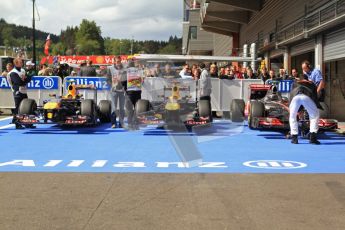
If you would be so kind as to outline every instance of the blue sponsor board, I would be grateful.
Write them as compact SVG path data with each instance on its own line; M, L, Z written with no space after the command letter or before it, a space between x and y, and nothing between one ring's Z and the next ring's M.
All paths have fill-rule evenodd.
M282 80L278 86L279 93L280 92L285 93L289 93L291 91L293 82L292 80L283 80L283 82Z
M109 90L110 88L108 84L107 83L107 78L103 77L66 77L65 80L65 87L67 88L71 81L72 81L77 85L94 85L97 89L98 90Z
M269 80L268 79L267 84L271 85L273 84L278 85L278 91L282 93L288 93L290 92L292 88L293 80L284 80L280 81L276 80Z
M49 77L43 76L35 76L35 78L34 76L29 84L28 82L28 89L37 90L37 89L46 90L55 89L59 89L59 77L57 76L47 76ZM10 89L10 86L6 78L7 77L4 77L0 78L0 88L3 89Z

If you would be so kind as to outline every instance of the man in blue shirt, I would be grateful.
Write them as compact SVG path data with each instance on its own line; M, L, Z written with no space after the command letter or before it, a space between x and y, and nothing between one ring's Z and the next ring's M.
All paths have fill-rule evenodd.
M291 144L298 144L298 130L297 113L302 105L307 111L309 115L310 119L310 143L319 145L320 143L317 139L317 134L319 127L319 122L320 114L319 109L323 109L319 103L323 99L324 95L323 91L325 84L322 75L320 71L316 69L312 69L310 64L307 60L302 63L302 68L304 75L305 80L299 81L294 82L292 91L290 96L291 100L289 108L290 108L290 113L289 120L292 138Z
M324 101L325 93L325 82L322 76L322 74L320 70L316 69L317 68L312 69L310 64L307 60L302 63L302 67L303 73L307 79L305 79L311 81L317 86L317 90L319 101Z

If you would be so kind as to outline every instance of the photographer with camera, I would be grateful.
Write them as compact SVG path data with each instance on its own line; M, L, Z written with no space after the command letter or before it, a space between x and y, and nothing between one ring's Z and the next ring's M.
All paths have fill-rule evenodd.
M13 62L14 63L14 67L8 74L9 77L11 81L14 100L15 102L15 108L13 112L13 118L12 123L14 123L16 127L16 129L24 129L24 127L17 122L16 115L18 114L19 106L23 99L28 98L27 91L27 85L31 80L32 76L28 76L26 75L26 71L22 68L23 66L23 60L20 58L15 58ZM28 127L35 128L32 125Z

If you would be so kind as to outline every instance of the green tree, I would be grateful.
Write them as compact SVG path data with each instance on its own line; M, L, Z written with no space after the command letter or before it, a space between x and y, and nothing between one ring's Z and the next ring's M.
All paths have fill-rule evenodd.
M85 19L83 19L76 34L76 42L77 50L78 54L90 55L91 54L103 54L105 53L104 44L104 40L102 36L101 35L101 31L100 27L98 27L94 21L89 21Z
M78 30L78 27L69 27L69 25L65 31L61 31L60 38L62 44L65 50L63 51L67 54L70 55L75 53L76 43L76 34Z
M129 55L131 52L131 43L132 41L129 39L114 39L106 38L104 42L106 54L111 55L109 54L116 55L120 55L120 53L123 55ZM135 43L137 42L133 42L133 54L134 53L138 52L138 49L136 49L140 46Z
M157 51L161 48L159 44L160 43L152 40L149 41L145 41L143 47L143 51L146 53L153 54L157 53Z
M106 37L105 39L104 37L104 44L105 50L105 54L108 55L112 54L112 39L110 37Z
M77 53L80 55L96 55L101 54L103 53L99 53L100 48L100 44L95 40L92 40L80 39L77 45Z
M59 43L52 44L52 55L64 55L66 50L66 48L62 42L57 42Z
M67 26L66 30L62 30L59 37L51 33L51 38L52 42L51 49L53 55L71 55L78 54L82 55L101 54L115 55L124 54L130 54L131 51L132 39L123 39L103 38L101 35L101 30L94 21L90 21L83 19L79 27ZM12 24L8 24L5 20L0 18L0 46L4 45L8 47L17 47L21 48L26 47L30 59L32 52L32 29L28 27ZM152 40L142 41L133 41L133 53L148 53L153 54L157 53L174 54L181 54L182 39L175 36L170 36L168 41L156 41ZM37 55L43 56L44 44L48 33L42 31L36 30L36 41Z
M13 29L11 27L7 26L2 29L1 34L2 39L5 46L6 47L14 46L15 44L16 43L14 38L13 37Z
M176 54L179 52L176 50L176 46L172 44L169 44L167 45L158 51L159 54Z

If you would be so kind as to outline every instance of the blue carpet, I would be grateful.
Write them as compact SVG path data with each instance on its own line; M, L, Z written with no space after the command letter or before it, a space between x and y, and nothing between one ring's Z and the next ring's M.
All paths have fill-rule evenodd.
M236 124L223 120L218 120L210 127L196 129L191 133L181 132L169 132L153 126L142 128L138 131L128 131L124 129L110 129L109 124L91 128L62 129L53 125L40 125L36 129L16 130L12 127L1 128L9 124L10 120L0 121L0 171L7 172L107 172L126 173L130 172L139 173L345 173L345 136L341 136L335 133L325 133L320 136L321 146L308 145L308 140L300 139L300 145L292 145L289 140L285 139L284 134L279 132L250 130L245 124ZM187 159L189 164L182 163ZM195 159L193 163L188 161Z

